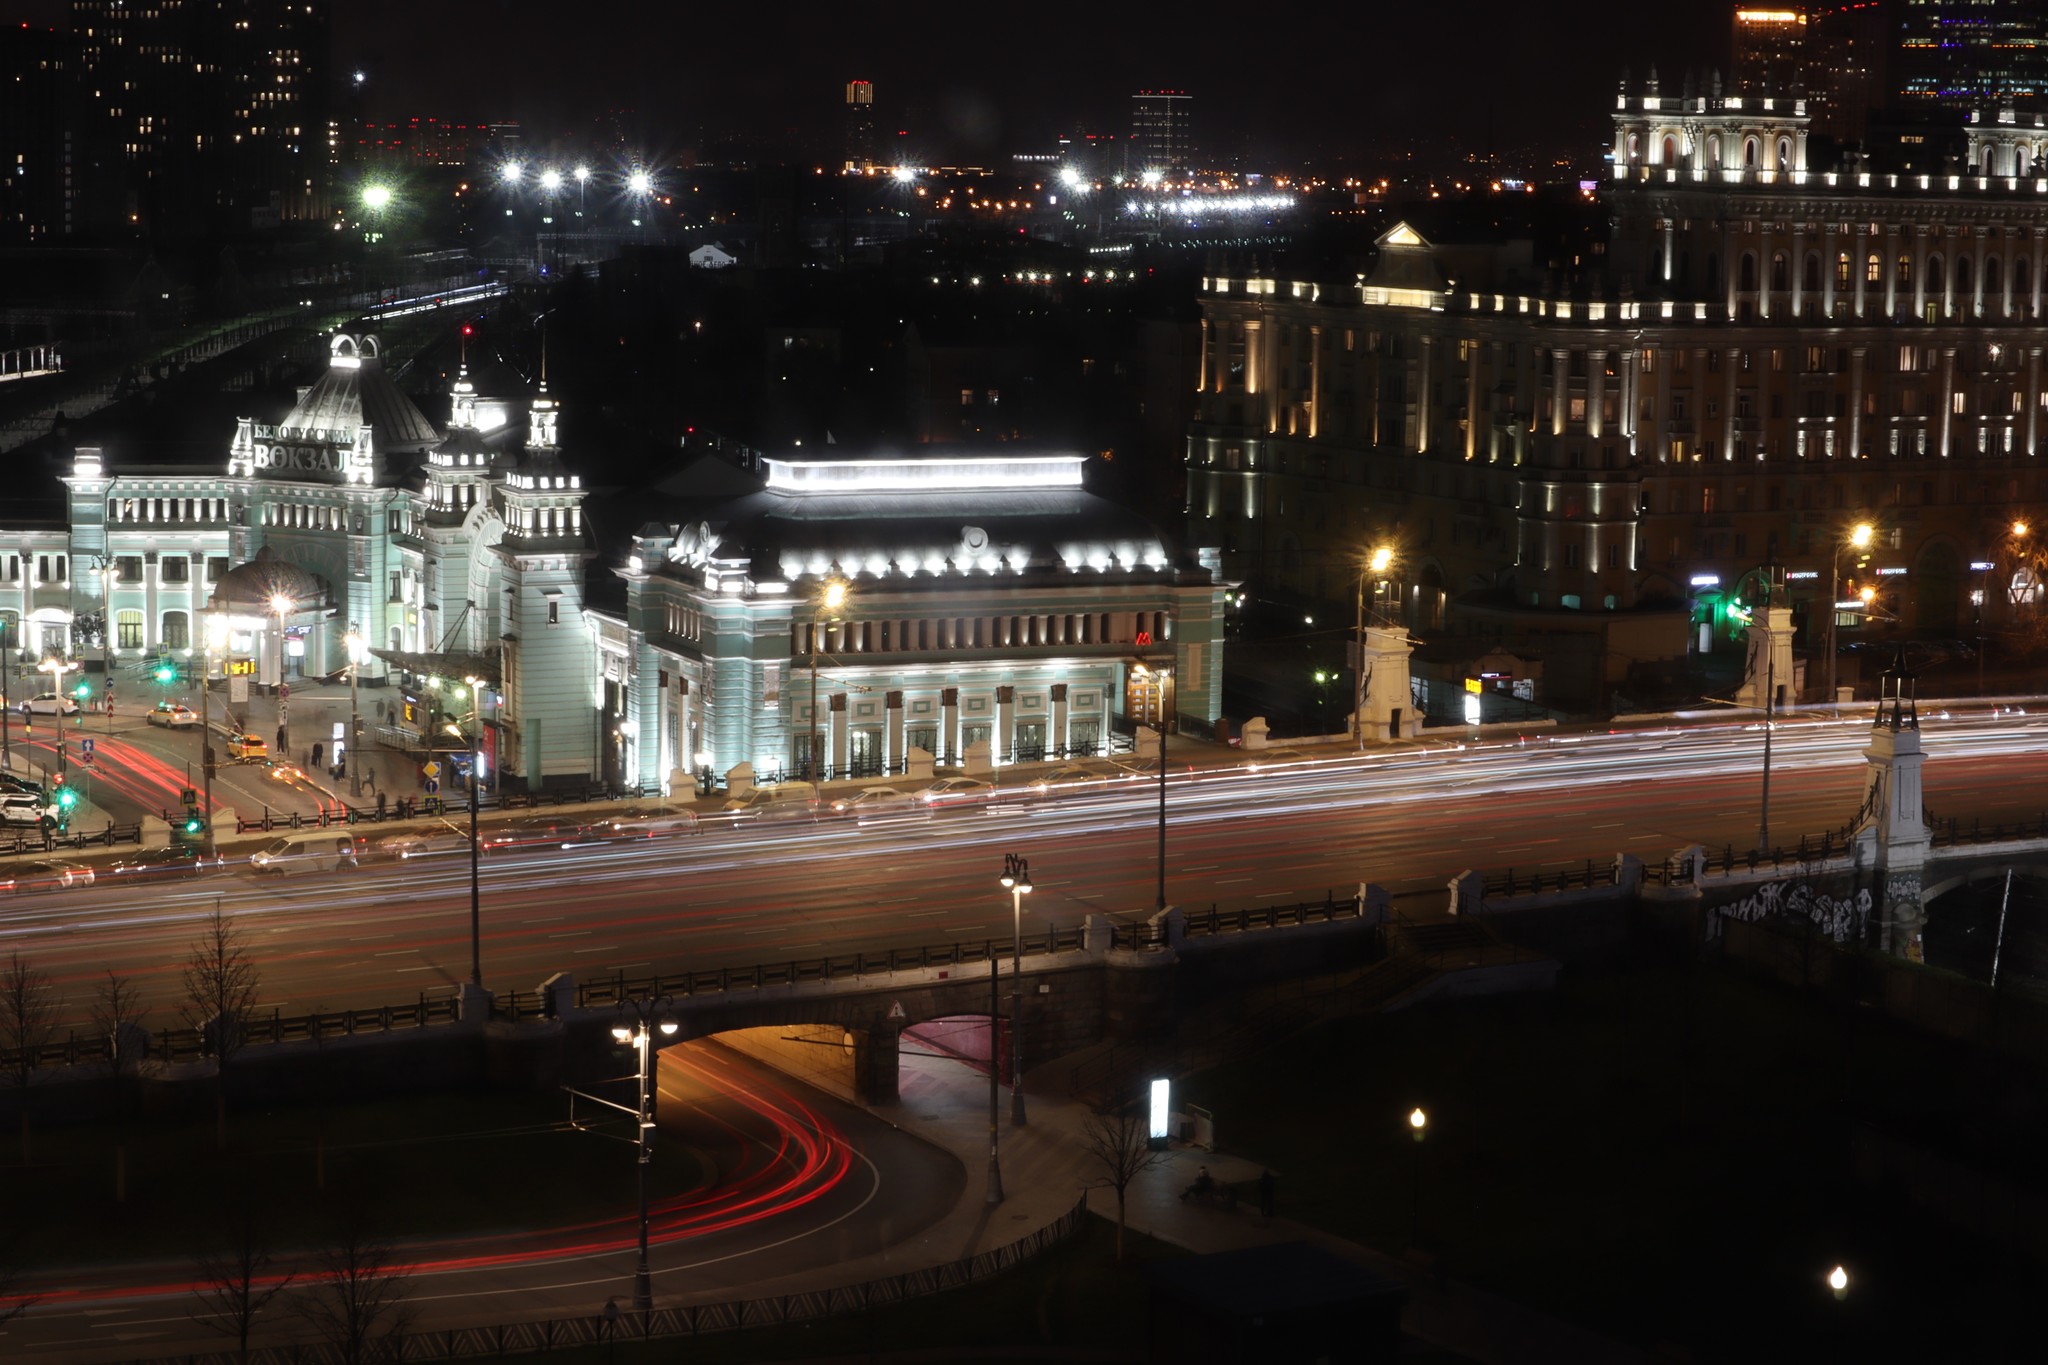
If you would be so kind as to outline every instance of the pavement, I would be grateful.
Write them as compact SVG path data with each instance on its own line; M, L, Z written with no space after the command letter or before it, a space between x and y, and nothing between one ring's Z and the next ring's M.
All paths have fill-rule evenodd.
M1026 1073L1027 1125L1011 1127L1008 1088L1001 1092L998 1154L1004 1197L999 1204L988 1203L989 1124L987 1072L952 1058L921 1054L907 1042L900 1059L900 1103L870 1112L957 1158L967 1170L966 1188L952 1212L915 1237L875 1255L839 1263L829 1270L762 1281L751 1289L760 1298L830 1289L944 1264L1013 1243L1064 1215L1085 1195L1093 1212L1114 1220L1116 1200L1082 1138L1089 1107L1068 1097L1071 1072L1095 1051L1086 1049ZM1127 1228L1201 1255L1297 1241L1310 1243L1408 1288L1402 1323L1411 1336L1481 1365L1603 1365L1652 1361L1657 1357L1445 1276L1432 1264L1404 1259L1328 1234L1287 1215L1291 1200L1310 1197L1291 1187L1285 1171L1276 1170L1277 1212L1267 1217L1258 1208L1256 1184L1267 1167L1253 1154L1175 1143L1126 1189ZM1237 1202L1181 1199L1205 1165L1220 1184L1241 1186Z

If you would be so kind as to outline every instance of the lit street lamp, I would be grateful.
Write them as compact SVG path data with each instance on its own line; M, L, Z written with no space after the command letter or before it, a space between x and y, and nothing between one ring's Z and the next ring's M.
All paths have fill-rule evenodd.
M1033 890L1026 858L1006 853L1004 870L999 883L1010 891L1013 904L1013 957L1011 1031L1012 1071L1012 1126L1021 1127L1027 1124L1022 1083L1021 1047L1022 1029L1021 1011L1022 991L1021 964L1021 906L1023 897Z
M482 680L470 675L465 680L471 689L472 707L472 723L468 733L452 721L445 725L447 732L468 742L470 760L468 781L469 813L471 984L479 993L482 989L480 949L480 850L478 824L480 775L479 768L479 750L482 725Z
M270 604L277 617L278 625L276 643L277 668L276 683L278 731L277 736L278 758L286 758L289 748L288 713L289 688L286 680L286 651L285 640L286 618L294 608L294 601L290 596L280 593L272 596Z
M652 1308L651 1277L649 1262L649 1201L648 1176L651 1163L655 1123L654 1092L650 1082L653 1031L672 1037L680 1026L670 1013L673 1001L667 995L657 999L621 1001L619 1022L611 1029L614 1040L634 1046L637 1059L638 1102L636 1117L638 1126L638 1257L634 1285L634 1307L643 1312Z
M1828 603L1827 666L1828 691L1824 702L1831 707L1835 705L1837 694L1837 633L1839 612L1840 582L1839 562L1842 540L1837 538L1832 552L1830 590ZM1860 552L1868 548L1874 535L1874 528L1868 521L1854 524L1846 538L1850 546Z
M1384 624L1382 599L1386 586L1386 576L1393 562L1393 551L1389 545L1376 546L1361 563L1357 589L1357 612L1354 669L1354 706L1352 724L1355 745L1362 750L1364 746L1363 714L1366 682L1364 632L1366 622L1364 588L1368 572L1375 576L1374 615L1376 624Z
M590 172L588 167L584 165L579 165L574 168L573 175L577 183L579 192L579 205L577 215L579 219L583 217L586 204L587 183L590 177Z
M1850 1278L1844 1266L1838 1264L1826 1275L1826 1282L1835 1299L1839 1301L1846 1298L1850 1282Z
M1413 1139L1415 1159L1411 1171L1411 1220L1410 1239L1412 1243L1419 1243L1420 1213L1423 1145L1426 1137L1428 1120L1426 1112L1418 1106L1407 1116Z
M349 769L352 796L360 797L362 778L360 755L360 721L358 701L358 672L364 641L358 630L352 625L344 637L344 644L348 654L351 710L346 761Z
M60 657L52 656L42 660L37 666L40 671L50 672L52 679L51 688L58 698L55 721L58 781L62 783L67 770L68 748L63 727L63 716L62 707L64 694L61 680L64 674L76 665Z

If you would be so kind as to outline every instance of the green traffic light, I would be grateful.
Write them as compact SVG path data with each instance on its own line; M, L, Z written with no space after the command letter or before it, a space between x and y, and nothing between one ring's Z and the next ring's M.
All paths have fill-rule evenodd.
M74 689L74 696L81 701L90 697L92 688L89 682L82 680Z
M56 798L57 804L66 811L73 809L79 802L79 793L67 787L57 789Z
M154 673L155 680L162 684L168 684L174 681L176 677L176 671L175 666L168 663L163 663L158 665Z

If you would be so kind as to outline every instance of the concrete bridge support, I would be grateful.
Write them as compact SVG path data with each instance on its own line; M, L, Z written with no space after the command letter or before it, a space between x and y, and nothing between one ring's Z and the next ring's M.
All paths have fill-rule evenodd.
M1924 759L1913 701L1913 678L1901 658L1884 676L1880 704L1865 756L1868 767L1863 805L1854 837L1856 866L1868 872L1877 886L1878 947L1915 961L1924 960L1921 937L1926 918L1922 883L1932 838L1925 822L1922 771Z

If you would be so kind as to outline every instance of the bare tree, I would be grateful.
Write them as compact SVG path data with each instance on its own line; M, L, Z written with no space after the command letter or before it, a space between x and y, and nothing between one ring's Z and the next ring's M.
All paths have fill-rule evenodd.
M1151 1149L1146 1125L1135 1107L1128 1105L1118 1109L1095 1109L1083 1121L1081 1134L1082 1148L1102 1177L1095 1186L1114 1190L1117 1212L1116 1258L1120 1261L1124 1258L1127 1189L1138 1175L1159 1165L1166 1154Z
M141 1025L148 1011L132 982L108 969L96 993L92 1016L95 1032L105 1040L104 1069L114 1092L116 1129L116 1200L126 1202L126 1132L133 1113L134 1084L139 1066L147 1055L147 1036Z
M396 1260L393 1246L367 1234L358 1217L347 1220L335 1244L317 1259L317 1282L298 1310L343 1365L377 1365L401 1359L402 1338L415 1316L406 1301L411 1275L408 1268Z
M20 1158L25 1167L32 1161L29 1089L36 1069L38 1053L53 1031L56 1007L48 975L28 964L15 950L0 973L0 1045L6 1048L11 1058L7 1073L16 1091L20 1122Z
M236 1340L237 1358L246 1362L253 1326L270 1304L293 1280L292 1274L279 1274L253 1214L246 1208L226 1227L216 1246L194 1256L196 1310L192 1319L205 1327Z
M259 976L231 916L225 915L218 900L182 969L186 998L182 1013L188 1025L200 1031L207 1052L216 1059L216 1096L217 1146L226 1148L227 1083L230 1067L244 1042L249 1021L256 1004Z

